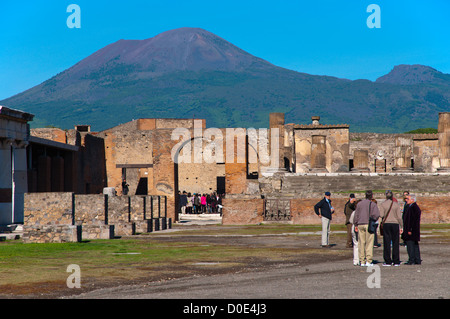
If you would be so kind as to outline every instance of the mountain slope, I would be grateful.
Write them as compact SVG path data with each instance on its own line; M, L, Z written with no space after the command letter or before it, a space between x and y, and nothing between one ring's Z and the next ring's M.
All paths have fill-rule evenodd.
M352 81L326 76L316 76L289 70L275 66L240 49L223 39L207 31L196 28L182 28L165 32L152 38L144 40L120 40L100 50L61 73L39 85L15 96L0 102L5 105L35 114L34 126L53 125L68 129L77 124L91 124L94 130L102 130L136 118L167 117L205 118L209 127L267 127L269 112L286 112L286 122L309 123L312 115L321 115L321 123L350 123L352 131L403 132L422 127L436 127L438 111L450 111L450 80L446 75L434 70L433 76L421 81L403 80L395 67L393 76L381 78L374 82L363 80Z
M377 83L385 83L405 85L417 84L426 83L442 83L444 84L450 80L450 75L440 72L428 66L421 65L415 64L417 65L401 65L395 66L391 72L381 77L376 80Z

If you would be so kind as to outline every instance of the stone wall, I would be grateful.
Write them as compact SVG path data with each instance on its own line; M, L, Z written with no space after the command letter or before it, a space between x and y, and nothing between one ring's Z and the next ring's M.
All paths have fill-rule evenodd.
M105 209L105 197L102 195L80 195L76 194L78 195L74 195L74 207L73 207L75 219L75 223L78 225L99 225L106 224L105 216L106 218Z
M355 151L360 150L364 150L368 152L367 165L370 172L384 172L380 170L385 168L385 172L394 172L399 164L403 160L407 168L415 171L434 172L439 168L439 155L438 134L392 134L370 133L350 133L350 159L354 159ZM376 163L380 164L376 169ZM383 168L381 164L385 164Z
M58 243L73 242L77 242L81 241L81 226L65 225L35 225L31 226L27 226L22 237L23 243Z
M73 208L72 201L73 193L27 193L25 196L25 201L24 225L29 226L72 225L73 223Z
M299 173L307 173L311 171L339 172L348 171L349 157L349 129L348 125L298 125L294 127L295 159L295 171Z
M390 190L403 191L407 190L411 192L422 193L436 193L442 195L450 195L450 174L416 173L380 174L368 173L346 173L344 174L291 174L280 176L266 176L259 179L261 188L263 194L270 194L274 193L285 196L306 198L321 195L326 191L337 193L361 192L368 189L375 190ZM273 185L280 185L280 189L276 189Z
M101 195L82 195L71 193L25 193L24 236L24 242L56 242L79 241L83 239L111 239L117 236L126 236L156 230L165 229L168 221L165 206L166 200L165 196L113 196Z

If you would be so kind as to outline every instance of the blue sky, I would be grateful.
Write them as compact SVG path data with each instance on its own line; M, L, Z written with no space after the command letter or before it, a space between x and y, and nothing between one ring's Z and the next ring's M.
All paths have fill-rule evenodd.
M121 1L89 0L32 0L24 1L0 0L0 100L11 96L37 85L71 66L101 48L120 39L147 39L167 30L183 27L199 27L210 31L250 53L281 67L312 74L337 76L342 78L374 80L390 71L396 64L421 64L428 65L445 73L450 73L450 0L366 0L264 1L229 0L225 1L207 0L172 1L134 0ZM65 23L69 15L66 10L70 4L77 4L81 9L81 29L69 29ZM369 29L366 22L370 14L365 11L371 3L379 5L381 12L381 29Z

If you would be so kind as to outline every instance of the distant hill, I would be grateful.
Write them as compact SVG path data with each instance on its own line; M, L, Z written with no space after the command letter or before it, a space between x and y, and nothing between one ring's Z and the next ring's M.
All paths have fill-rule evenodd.
M145 40L120 40L105 47L52 78L24 92L4 100L0 104L35 114L34 127L53 125L63 128L72 128L77 124L91 124L93 130L103 130L136 118L206 118L208 127L267 127L269 112L285 112L286 122L309 123L312 115L320 115L323 124L350 124L351 131L388 133L409 131L421 127L437 127L438 112L450 111L450 75L442 73L427 66L397 66L388 74L374 81L362 80L352 81L329 76L317 76L281 68L244 51L225 40L205 30L197 28L182 28L165 32Z
M375 83L385 83L405 85L410 85L426 83L439 83L444 85L448 85L450 78L450 74L445 74L427 66L421 65L415 64L417 65L401 65L395 66L391 72L377 79Z

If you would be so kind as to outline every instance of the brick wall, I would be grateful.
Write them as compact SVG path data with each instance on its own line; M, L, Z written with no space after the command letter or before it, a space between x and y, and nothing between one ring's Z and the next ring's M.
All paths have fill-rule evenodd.
M264 223L263 217L264 203L264 199L255 198L251 199L241 198L227 198L223 200L223 216L222 223L226 225L241 224L239 225ZM421 223L426 224L450 223L450 197L444 196L430 196L426 194L417 194L417 203L422 210ZM291 224L308 225L320 225L321 221L314 211L314 205L324 197L317 197L313 198L296 198L290 200ZM335 209L332 220L332 224L345 224L344 206L348 199L347 197L332 197L332 204ZM383 195L376 195L375 198L380 205L385 199ZM357 199L364 199L364 194L357 194ZM401 198L397 196L399 203L403 203Z
M239 198L223 198L223 204L222 223L225 225L233 225L258 224L264 221L263 220L264 200L260 198L238 199Z
M421 218L421 223L426 224L450 223L450 197L444 197L438 196L432 197L425 195L417 195L417 203L421 209L422 213ZM292 222L295 224L321 224L321 220L317 216L314 211L314 205L323 198L308 198L306 199L291 199L291 206ZM345 224L344 206L348 199L346 198L332 198L332 204L335 209L332 221L333 224ZM379 205L386 199L380 198L376 199ZM403 205L402 199L398 197L398 201ZM356 196L362 199L364 196Z

